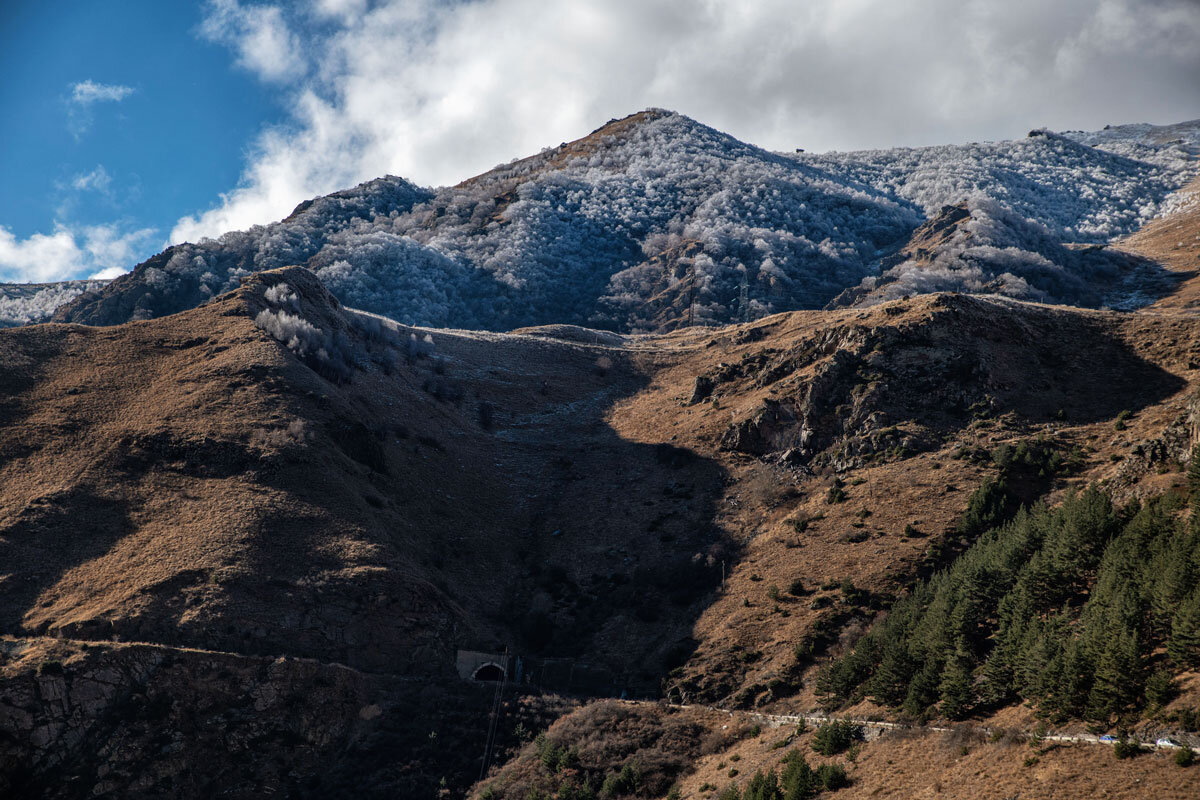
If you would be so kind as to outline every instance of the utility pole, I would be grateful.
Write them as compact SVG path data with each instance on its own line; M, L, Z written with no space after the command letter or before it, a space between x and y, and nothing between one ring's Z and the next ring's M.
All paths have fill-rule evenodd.
M688 327L694 326L695 322L696 290L696 270L694 258L688 264L689 286L689 304Z
M748 290L748 278L745 272L743 275L739 293L740 311L741 322L746 323L750 322L749 315Z

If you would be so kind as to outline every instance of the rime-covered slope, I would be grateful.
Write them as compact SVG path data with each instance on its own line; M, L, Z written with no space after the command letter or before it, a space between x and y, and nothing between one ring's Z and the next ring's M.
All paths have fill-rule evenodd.
M975 220L971 243L957 242L938 280L910 281L916 290L996 291L1026 299L1096 305L1096 293L1083 290L1097 280L1118 286L1129 277L1122 268L1093 270L1060 253L1063 242L1102 242L1137 229L1195 169L1189 143L1114 136L1094 147L1045 131L1011 142L821 155L768 153L675 113L653 110L611 122L590 135L439 191L422 189L390 176L305 204L283 222L168 249L100 292L82 296L58 312L57 320L102 324L159 316L198 304L249 272L295 264L308 266L345 303L414 324L502 330L530 324L571 323L626 330L662 330L687 322L722 323L789 309L822 307L845 289L877 277L881 260L901 248L914 228L946 204L970 203Z
M283 266L307 263L352 224L405 209L430 197L430 192L399 178L388 176L339 192L302 203L285 220L266 226L255 226L246 231L228 232L217 239L171 247L139 264L131 273L121 276L99 292L88 293L56 312L54 319L101 325L119 324L124 321L155 318L197 306L219 294L235 289L244 275Z
M655 110L613 123L581 140L508 165L435 194L412 189L398 202L344 225L345 215L331 220L314 204L276 225L222 237L221 241L176 247L142 265L98 299L76 303L59 318L100 324L156 315L197 303L209 291L224 288L243 271L301 263L309 266L345 303L418 324L494 329L553 322L600 324L620 328L637 327L651 293L694 294L700 319L729 320L744 276L754 284L760 310L821 305L845 286L863 278L878 248L902 238L920 219L915 210L854 182L830 180L818 170L747 145L685 117ZM687 254L639 272L638 265L672 248ZM354 198L366 187L342 194Z
M41 284L0 284L0 327L8 327L42 322L48 320L57 308L69 302L85 292L98 292L109 282L102 280L80 280Z
M917 205L928 216L945 206L976 197L990 197L1063 241L1101 243L1129 233L1154 216L1164 198L1179 187L1196 171L1195 155L1200 139L1200 122L1170 127L1176 136L1152 136L1143 129L1155 126L1123 126L1130 130L1110 129L1107 136L1080 133L1060 134L1034 129L1026 138L1008 141L811 155L797 154L799 160L813 162L846 179L855 179Z
M1200 122L1169 126L1129 125L1094 133L1031 131L1026 139L1006 142L809 156L825 164L833 162L832 169L919 205L938 234L931 240L928 225L918 229L903 248L882 258L878 272L838 299L867 305L914 294L942 291L993 293L1022 299L1087 306L1137 307L1171 291L1175 279L1156 262L1105 247L1111 240L1131 234L1157 215L1174 213L1180 207L1176 191L1197 170L1196 154L1200 151Z
M837 297L831 305L867 306L912 295L946 291L993 294L1033 301L1089 307L1107 306L1128 311L1174 291L1179 277L1157 261L1109 245L1068 243L1058 239L1043 226L1024 218L998 201L979 196L945 207L915 230L906 245L879 261L880 274L869 277Z
M1144 123L1109 125L1098 131L1063 131L1064 136L1080 143L1141 160L1158 161L1164 163L1178 160L1180 156L1188 153L1195 155L1200 146L1200 118L1190 121L1165 125L1155 125Z

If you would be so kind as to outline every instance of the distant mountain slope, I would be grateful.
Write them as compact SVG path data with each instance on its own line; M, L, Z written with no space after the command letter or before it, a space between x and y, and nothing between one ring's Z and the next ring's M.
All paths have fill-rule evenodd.
M1130 234L1159 215L1174 215L1181 207L1180 181L1195 173L1200 144L1200 121L1169 126L1129 125L1093 133L1032 131L1025 140L963 146L846 154L840 161L848 173L921 204L930 218L902 248L881 260L879 273L838 297L839 304L869 305L913 294L947 290L1001 294L1026 300L1131 309L1151 302L1174 289L1177 277L1156 261L1104 245L1111 240Z
M915 230L906 244L880 261L880 272L839 295L831 305L868 306L913 295L942 291L996 294L1025 300L1090 307L1105 306L1129 311L1170 293L1177 286L1179 276L1155 260L1108 245L1062 242L1044 227L1022 217L991 198L976 198L945 207Z
M0 284L0 328L43 322L49 319L59 307L73 300L85 292L98 292L107 284L107 280L81 280L39 284Z
M1011 142L820 155L770 153L674 113L652 109L608 124L583 139L516 161L452 187L428 191L391 176L303 204L284 221L166 250L103 290L77 298L57 313L56 320L101 324L156 317L196 305L251 272L294 264L308 266L342 302L414 324L495 330L558 322L626 330L661 330L688 323L722 323L789 309L822 307L844 290L879 275L881 259L901 248L915 228L945 205L969 203L974 221L970 253L927 290L999 291L1013 297L1095 305L1099 296L1088 284L1128 280L1125 267L1093 273L1091 264L1060 256L1063 242L1101 243L1137 229L1195 171L1189 142L1159 141L1138 129L1136 143L1115 135L1094 147L1043 130Z
M1131 232L1153 216L1164 197L1186 182L1186 177L1196 171L1195 155L1200 146L1200 122L1170 126L1173 136L1152 136L1143 129L1161 130L1152 126L1126 126L1136 131L1109 130L1107 136L1075 132L1059 134L1040 129L1031 131L1026 138L1007 141L796 156L816 161L849 178L859 180L916 204L929 216L945 206L978 197L988 197L1064 241L1101 243Z
M329 241L358 220L369 220L406 208L429 198L431 192L391 176L370 181L348 190L306 201L281 222L223 234L219 239L170 247L138 265L133 271L116 279L101 292L87 294L57 312L55 320L107 325L131 320L156 318L197 306L221 293L233 290L245 275L282 266L306 263L323 250Z

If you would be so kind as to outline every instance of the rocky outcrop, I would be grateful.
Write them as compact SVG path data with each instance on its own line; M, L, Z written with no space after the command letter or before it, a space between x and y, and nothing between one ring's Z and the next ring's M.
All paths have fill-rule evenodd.
M1148 390L1163 391L1178 384L1177 379L1147 363L1104 334L1085 317L1048 309L952 293L911 301L899 301L881 308L889 323L867 327L850 323L832 326L789 352L760 352L735 365L723 364L702 378L714 384L710 394L719 401L723 393L742 391L746 385L771 388L772 392L752 413L732 422L719 442L724 450L846 470L880 458L899 457L924 450L976 419L1012 412L1027 422L1112 417L1123 408L1135 407ZM1075 354L1084 341L1089 352L1086 365Z
M1155 437L1135 442L1108 485L1116 499L1124 499L1128 494L1137 492L1138 485L1143 477L1155 471L1168 471L1190 463L1197 455L1196 444L1200 437L1200 393L1196 393L1186 403L1186 407Z
M235 798L344 796L352 785L360 796L433 797L440 788L462 792L477 776L478 765L460 752L481 753L491 696L490 688L462 683L432 683L361 673L343 666L293 658L253 658L233 654L145 645L85 644L45 639L2 639L0 647L0 795L9 798L204 798L217 796ZM542 714L560 711L562 702L528 697L506 713L510 726L520 722L529 728L545 724ZM497 749L517 744L504 731Z

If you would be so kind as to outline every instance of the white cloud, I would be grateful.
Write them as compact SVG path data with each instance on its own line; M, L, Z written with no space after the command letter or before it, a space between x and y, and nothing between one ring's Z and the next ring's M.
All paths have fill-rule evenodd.
M145 255L153 229L122 230L115 224L71 227L58 222L52 234L36 233L25 239L19 239L9 230L0 225L0 282L36 283L65 280L88 275L92 277L112 277L129 269Z
M817 0L799 5L789 0L679 2L671 0L585 0L555 4L523 0L487 0L451 4L428 0L392 0L367 7L357 0L312 0L308 6L241 5L235 0L212 0L204 34L231 46L239 62L267 80L280 82L294 101L291 125L265 131L254 146L242 178L214 209L178 221L170 241L210 236L283 217L301 200L390 172L434 185L462 179L502 162L583 134L610 119L650 106L670 107L753 143L776 149L844 149L1016 137L1035 126L1089 128L1129 121L1173 122L1200 115L1200 7L1192 0L1009 0Z
M129 271L129 268L117 267L109 267L98 271L88 276L89 279L100 280L111 280Z
M84 241L83 249L91 266L106 269L119 268L126 271L141 260L141 255L148 241L155 232L153 228L146 228L122 232L115 224L86 226L80 231Z
M42 282L62 279L78 270L81 254L72 233L60 227L51 235L38 233L20 241L6 228L0 226L0 277L6 282Z
M209 0L207 15L201 27L202 34L210 40L229 45L237 52L239 65L255 73L262 79L269 82L284 81L302 76L306 70L299 39L290 29L280 8L272 5L242 5L236 0Z
M351 20L363 14L366 9L367 4L366 0L314 0L314 10L319 17L334 17L346 20Z
M89 79L72 85L72 102L85 106L98 102L118 102L134 92L133 88L121 85L96 83Z
M94 120L94 104L106 102L119 102L134 92L133 88L124 85L98 83L89 79L72 85L67 111L69 130L77 141L89 130Z
M111 177L102 164L98 164L96 168L87 173L76 174L73 178L71 184L76 191L96 191L102 193L106 192L111 184Z

